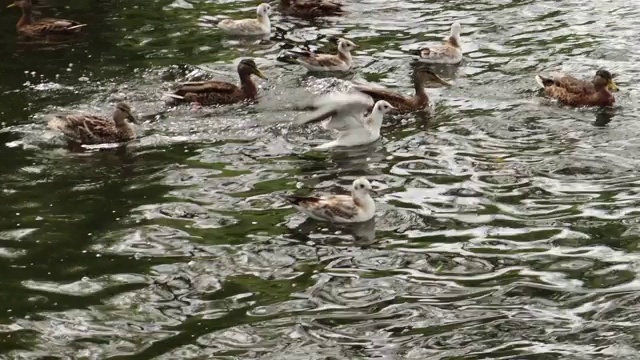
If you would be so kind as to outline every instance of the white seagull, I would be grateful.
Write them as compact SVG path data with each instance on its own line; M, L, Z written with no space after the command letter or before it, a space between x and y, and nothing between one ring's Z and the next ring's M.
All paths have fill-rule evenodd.
M463 57L461 46L460 34L461 32L461 26L459 22L454 22L451 27L451 32L446 42L442 45L424 48L421 49L420 54L420 61L423 62L435 64L457 64L461 62Z
M323 121L323 128L334 130L339 134L335 140L319 145L315 149L327 149L338 147L358 146L371 143L379 139L384 114L395 108L386 101L382 100L374 103L370 96L357 92L338 93L340 92L321 96L314 101L312 106L317 109L309 113L300 115L293 121L297 126L309 123ZM365 114L373 107L370 114Z
M266 35L270 34L271 28L269 17L268 17L271 11L271 6L266 3L262 3L256 8L257 15L257 19L242 19L238 20L226 19L221 21L218 25L219 28L230 35L242 35L249 36Z
M290 203L298 210L304 213L313 219L338 223L356 223L368 221L375 215L375 203L370 194L372 187L369 181L366 178L362 177L354 180L351 195L334 195L323 197L309 197L285 196L285 199Z

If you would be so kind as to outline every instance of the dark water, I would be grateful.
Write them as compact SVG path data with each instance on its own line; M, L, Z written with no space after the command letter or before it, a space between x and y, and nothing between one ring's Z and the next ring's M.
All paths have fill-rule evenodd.
M0 123L0 271L0 350L6 359L82 358L103 359L638 359L640 324L640 217L640 160L637 92L640 9L631 1L348 1L349 16L309 22L272 15L273 24L284 31L265 42L224 38L213 25L222 16L253 16L254 2L40 0L42 15L66 17L89 23L87 36L65 46L37 46L16 41L17 10L0 10ZM432 118L409 117L388 121L379 143L349 152L315 153L308 149L329 135L318 128L297 129L263 124L266 120L291 119L296 113L290 106L320 92L345 88L350 80L372 80L410 93L410 50L445 37L453 20L462 22L466 64L447 76L456 86L430 90L435 107ZM125 149L95 149L80 154L66 151L60 138L45 128L47 115L63 111L87 111L108 114L119 99L127 99L144 119L140 138ZM252 56L271 80L260 83L263 99L255 106L195 110L185 107L165 112L161 94L181 79L221 78L236 82L235 64L244 56ZM356 227L337 227L308 220L283 204L277 193L344 192L356 176L367 176L378 190L376 219ZM540 70L562 70L588 76L601 66L619 74L618 105L609 111L564 108L537 95L533 75ZM356 72L342 79L309 77L303 69L276 61L283 45L308 40L323 47L330 35L348 36L362 47L355 54Z

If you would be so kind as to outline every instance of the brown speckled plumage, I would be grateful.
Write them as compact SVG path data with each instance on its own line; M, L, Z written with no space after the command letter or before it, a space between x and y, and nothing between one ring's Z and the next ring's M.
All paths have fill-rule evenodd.
M340 3L328 0L280 0L282 13L286 15L307 18L341 15L343 13L342 6Z
M238 103L247 100L253 100L258 96L257 88L250 75L255 75L266 80L266 77L262 74L253 60L249 59L244 59L239 64L237 69L240 80L240 86L225 82L219 81L214 81L192 82L180 84L172 94L167 94L178 103L198 103L202 105L217 105Z
M120 102L116 107L113 115L113 119L109 119L99 116L82 114L76 115L63 115L55 116L48 124L49 128L60 131L68 140L82 144L90 144L113 143L128 141L135 137L135 132L126 119L137 122L132 114L129 105Z
M444 85L451 85L427 68L419 68L414 71L413 80L416 95L412 96L405 96L392 91L388 89L358 85L355 85L353 88L372 97L375 102L385 100L398 110L393 111L401 114L425 109L429 103L429 98L424 88L426 81L434 81Z
M612 106L615 102L615 98L611 91L618 91L617 86L613 80L613 76L609 71L601 69L597 71L592 80L581 80L568 75L560 75L548 78L537 75L536 79L540 86L542 86L546 95L557 100L562 103L569 106Z
M77 34L87 25L72 20L49 18L40 19L34 21L32 15L32 5L31 0L17 0L8 6L11 7L20 7L22 10L22 16L17 23L16 28L19 35L30 37L43 37L50 36L61 37Z

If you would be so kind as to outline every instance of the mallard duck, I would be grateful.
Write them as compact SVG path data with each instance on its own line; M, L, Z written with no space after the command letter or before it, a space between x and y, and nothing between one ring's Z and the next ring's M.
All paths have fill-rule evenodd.
M281 12L286 15L307 18L339 15L343 12L341 3L336 2L329 0L280 0Z
M299 125L327 120L323 122L324 128L337 131L338 135L336 139L318 146L314 149L328 149L336 147L342 147L357 146L371 143L379 139L384 114L394 109L387 101L382 100L374 103L371 97L361 93L355 92L351 93L332 93L315 99L312 106L315 110L307 114L300 115L294 119L294 124ZM365 114L372 108L370 115Z
M113 143L128 141L135 137L135 133L127 119L134 123L138 123L132 114L130 106L125 103L118 103L113 115L113 119L92 115L83 114L75 115L58 115L48 122L48 128L60 131L69 140L77 143L90 145L90 144Z
M600 68L591 81L578 79L569 75L559 74L555 74L548 78L540 75L536 75L536 82L543 88L546 95L557 100L565 105L574 106L612 106L615 102L615 98L611 91L618 91L618 87L613 79L615 77L608 71Z
M352 65L352 57L350 53L352 49L357 48L357 45L351 41L346 39L338 39L338 52L336 55L330 54L324 54L312 53L307 51L298 53L296 55L296 61L311 71L325 72L326 71L346 71L350 69Z
M34 37L52 35L57 36L72 35L81 31L86 25L72 20L47 18L34 21L32 15L32 4L31 0L16 0L7 7L20 7L22 10L22 15L16 26L19 35Z
M375 215L375 203L370 194L372 187L369 181L366 178L362 177L355 180L352 185L351 195L332 195L324 197L311 197L285 196L285 199L298 210L306 214L313 219L338 223L356 223L368 221Z
M415 96L405 96L385 88L380 88L363 85L355 85L351 88L372 97L374 101L385 100L398 110L396 112L404 113L416 111L426 108L429 104L429 98L424 88L426 81L433 81L450 87L450 84L441 78L428 68L419 68L414 71L413 80L415 91Z
M439 64L457 64L461 62L463 57L460 38L461 26L459 22L454 22L451 27L451 32L446 42L442 45L432 47L422 48L420 51L420 61L428 63Z
M237 70L240 80L240 86L225 82L212 80L213 81L191 82L180 84L178 88L172 93L166 95L180 102L198 103L202 105L217 105L238 103L247 100L254 100L257 96L258 91L256 85L251 79L251 75L255 75L263 79L267 80L267 78L257 67L253 59L244 59L237 65Z
M256 10L257 14L257 19L242 19L238 20L226 19L221 21L218 25L219 28L230 35L242 35L249 36L266 35L270 34L271 28L269 17L271 10L271 5L264 3L258 6Z

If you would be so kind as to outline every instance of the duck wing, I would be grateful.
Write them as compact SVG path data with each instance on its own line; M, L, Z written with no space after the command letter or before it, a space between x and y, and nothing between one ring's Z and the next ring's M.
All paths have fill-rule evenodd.
M239 88L237 85L226 82L220 81L203 81L201 82L189 82L180 84L176 90L175 90L174 94L180 96L184 96L189 93L193 94L212 93L233 93L239 90Z
M410 99L403 95L392 91L388 89L375 87L364 85L353 85L352 88L353 89L369 96L376 102L382 100L389 102L393 106L398 108L406 106Z
M89 144L101 143L117 137L118 131L113 120L91 115L60 115L53 118L48 124L49 128L60 131L67 137L76 141Z
M592 82L587 80L578 79L570 75L557 74L551 78L554 80L554 85L562 88L569 92L577 94L586 94L595 92L596 90Z
M291 7L291 12L300 15L311 16L336 15L342 13L342 5L338 3L330 1L316 0L299 0L295 1Z
M37 33L56 33L61 34L78 32L83 27L87 26L87 24L83 24L76 21L64 19L47 18L41 19L31 24L25 26L25 29L30 32Z

